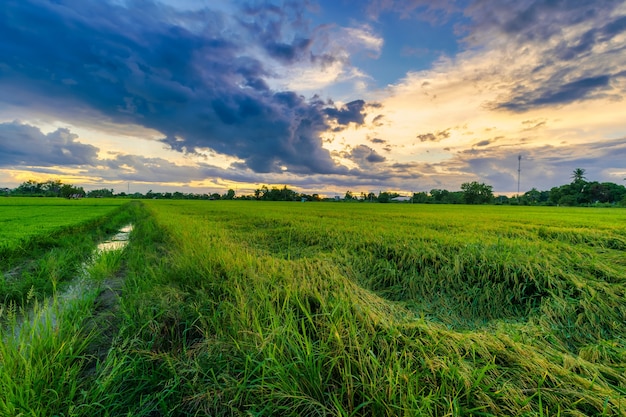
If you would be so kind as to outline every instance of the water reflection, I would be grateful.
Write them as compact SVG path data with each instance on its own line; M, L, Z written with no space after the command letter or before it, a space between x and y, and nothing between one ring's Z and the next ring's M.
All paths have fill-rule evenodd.
M133 229L133 224L128 224L120 229L115 235L108 240L98 244L92 256L82 264L77 275L63 290L58 292L52 297L45 299L41 305L37 303L26 310L18 313L12 326L12 332L14 337L19 340L24 324L28 323L30 329L35 329L48 323L52 326L56 326L59 309L65 309L95 288L94 282L89 279L89 269L96 261L101 256L105 253L116 250L121 250L128 244L129 236ZM0 335L2 335L2 327L0 324Z
M96 249L96 252L99 253L122 249L128 244L129 236L133 229L133 225L129 224L120 229L118 233L116 234L110 239L99 244Z

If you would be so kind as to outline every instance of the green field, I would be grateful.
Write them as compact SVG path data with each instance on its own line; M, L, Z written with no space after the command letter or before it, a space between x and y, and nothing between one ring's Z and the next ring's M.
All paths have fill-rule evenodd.
M0 252L4 249L11 249L26 242L31 238L45 234L53 233L58 230L65 227L84 223L103 216L128 201L112 199L105 199L73 200L57 198L44 198L20 197L18 198L0 198Z
M0 301L21 303L28 297L40 298L51 293L56 285L72 278L88 256L96 241L112 231L112 226L105 224L111 219L119 215L121 206L129 202L125 200L106 199L72 200L57 198L40 198L18 197L16 198L0 198Z
M0 414L102 416L254 415L429 416L464 415L626 415L626 210L614 209L342 203L277 203L246 201L149 201L122 209L136 224L128 247L119 259L104 261L93 274L104 284L101 293L62 321L53 337L44 332L28 342L33 355L18 354L20 342L0 349ZM45 356L65 359L62 364L40 360ZM48 384L35 384L33 375L43 375ZM106 283L124 282L112 291Z

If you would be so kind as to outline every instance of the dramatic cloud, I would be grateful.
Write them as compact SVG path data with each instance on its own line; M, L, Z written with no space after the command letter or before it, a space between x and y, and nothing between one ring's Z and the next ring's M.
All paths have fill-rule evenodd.
M554 186L567 183L571 180L571 174L577 168L586 167L588 178L595 180L609 176L616 170L608 167L624 166L620 163L626 158L626 139L588 143L575 148L568 148L549 145L523 150L518 153L522 156L521 165L521 192L534 188L541 190L548 190ZM449 164L465 165L463 169L471 173L474 179L488 182L493 185L496 190L509 188L517 182L518 166L517 154L508 146L497 146L461 151ZM596 160L601 160L605 163L605 167L594 165Z
M75 141L78 137L66 129L60 129L44 135L39 128L17 122L11 123L0 123L0 167L42 166L46 167L53 166L70 166L91 165L95 163L98 150L96 147Z
M317 102L309 102L296 93L271 91L266 80L272 77L267 65L254 54L255 44L271 58L287 64L307 56L312 40L297 36L287 42L282 31L287 22L298 21L300 11L266 6L245 9L235 37L227 24L228 16L208 9L184 12L152 2L124 3L89 0L71 0L50 3L26 0L5 2L0 29L0 86L4 92L3 100L19 106L26 95L29 99L28 105L70 120L87 112L101 115L117 123L136 124L162 132L164 142L176 150L193 153L198 149L210 149L239 158L256 172L279 172L285 168L302 173L332 173L346 170L336 164L322 145L320 133L329 128L328 122L333 120L340 124L362 123L363 100L354 101L339 109Z
M569 103L577 100L586 99L597 97L600 92L610 90L609 85L610 77L605 75L594 77L589 77L554 87L551 91L539 90L515 97L505 103L503 103L498 107L510 110L519 111L527 110L539 106Z
M516 193L518 155L522 155L522 189L545 189L568 182L572 169L585 168L590 180L621 182L626 175L623 116L626 112L626 5L619 1L540 0L490 1L369 0L361 3L330 0L233 0L214 2L199 0L5 0L0 9L0 180L10 186L33 174L72 175L87 184L136 184L147 189L165 187L253 190L261 184L287 184L308 192L340 193L351 191L458 189L461 183L474 180L492 184L496 192Z
M506 48L511 51L520 51L516 62L508 68L509 76L519 79L515 87L492 103L494 107L519 112L552 105L564 105L578 101L609 97L611 93L617 98L626 91L626 87L621 79L625 77L624 68L626 61L624 39L626 28L626 18L623 3L610 0L562 2L547 0L523 0L513 4L476 1L466 11L472 18L472 32L465 40L471 45L488 46L493 49Z
M350 123L354 123L360 125L364 123L364 118L366 114L363 113L365 102L362 100L357 100L346 104L346 105L339 109L335 108L328 108L324 110L325 114L334 119L341 125L347 125Z

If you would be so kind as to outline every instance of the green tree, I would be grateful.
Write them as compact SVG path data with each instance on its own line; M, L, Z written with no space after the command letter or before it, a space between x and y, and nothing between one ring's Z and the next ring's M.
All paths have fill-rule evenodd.
M60 193L61 197L68 198L80 197L84 197L85 196L85 192L83 188L81 187L76 187L69 184L64 184L61 186Z
M607 198L608 198L607 202L614 203L621 201L626 195L626 187L613 183L601 183L607 191Z
M381 203L388 203L392 197L391 197L390 193L386 192L379 192L379 194L377 198L377 201Z
M412 197L412 203L428 203L429 201L429 197L427 193L423 192L416 192L418 193L414 193Z
M528 204L533 205L537 204L540 200L541 196L541 194L536 188L532 188L531 190L526 192L522 197L522 204Z
M14 188L13 194L20 195L43 195L42 185L33 180L28 180L20 185L15 190Z
M566 194L561 197L558 201L558 205L565 206L575 206L579 203L578 202L575 195L570 194Z
M586 179L585 174L586 170L581 168L576 168L573 172L571 177L574 183L582 182L586 181Z
M87 193L87 197L97 198L112 197L113 197L113 193L114 191L113 189L109 189L103 188L104 189L100 189L92 190Z
M235 191L233 189L229 189L225 195L224 195L223 199L227 200L231 200L234 199L235 195Z
M52 196L57 197L60 195L60 191L62 186L62 182L59 180L49 180L45 182L38 185L40 186L40 187L44 192L46 196Z
M448 190L440 189L433 189L430 191L430 195L435 203L445 203L445 200L447 196L450 192Z
M468 204L483 204L491 202L493 198L492 186L474 181L470 183L464 183L460 186L463 193L464 202Z

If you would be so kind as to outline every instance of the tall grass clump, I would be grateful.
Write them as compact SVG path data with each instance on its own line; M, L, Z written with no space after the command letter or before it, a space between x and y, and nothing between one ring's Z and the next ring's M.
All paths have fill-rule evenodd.
M106 357L98 363L83 408L89 415L478 415L625 415L626 401L624 306L625 271L621 242L625 240L624 211L578 211L573 209L379 205L303 204L240 202L186 202L146 201L149 215L139 219L128 254L118 330Z
M0 318L2 322L0 350L0 415L7 416L80 415L77 406L81 401L83 391L89 388L81 376L89 361L87 353L88 347L95 333L85 327L95 295L93 289L79 297L60 301L54 297L41 303L35 300L29 306L28 310L16 307L15 303L4 306Z

